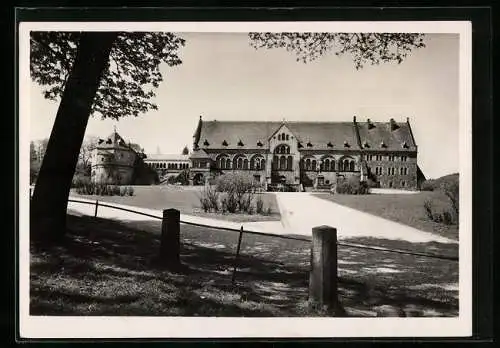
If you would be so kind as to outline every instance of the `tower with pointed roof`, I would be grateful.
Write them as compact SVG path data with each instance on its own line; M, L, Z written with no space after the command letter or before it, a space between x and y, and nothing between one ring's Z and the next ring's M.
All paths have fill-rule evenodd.
M97 143L93 149L91 167L91 180L96 183L100 183L122 185L128 185L133 184L134 174L134 165L140 156L118 133L115 125L113 132L107 137L103 139L98 139Z

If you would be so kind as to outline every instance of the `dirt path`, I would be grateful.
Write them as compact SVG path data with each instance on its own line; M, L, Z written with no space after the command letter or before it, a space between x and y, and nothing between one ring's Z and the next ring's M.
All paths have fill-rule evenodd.
M339 238L360 237L370 237L390 239L399 239L411 242L422 243L434 241L444 243L458 243L455 241L439 236L435 234L423 231L395 222L366 213L315 197L307 193L276 193L282 219L282 224L289 233L305 235L311 235L312 226L327 225L337 228Z

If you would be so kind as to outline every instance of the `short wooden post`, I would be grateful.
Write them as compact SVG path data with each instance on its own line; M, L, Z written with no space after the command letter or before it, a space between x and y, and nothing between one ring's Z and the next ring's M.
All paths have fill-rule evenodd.
M337 232L336 228L324 225L312 228L311 263L311 267L309 283L309 301L311 306L316 309L325 309L330 312L332 311L338 314L343 314L338 298L337 287Z
M100 201L96 200L95 208L95 212L94 217L97 217L99 202Z
M234 285L237 270L238 262L241 246L243 231L243 226L241 226L239 235L238 240L237 248L235 257L234 261L234 265L232 278L232 282Z
M175 267L180 265L180 212L176 209L167 209L163 211L161 234L160 257L163 264L170 267Z

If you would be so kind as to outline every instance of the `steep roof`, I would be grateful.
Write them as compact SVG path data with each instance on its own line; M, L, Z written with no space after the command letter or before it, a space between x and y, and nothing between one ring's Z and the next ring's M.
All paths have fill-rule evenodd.
M416 145L413 138L409 122L396 122L392 119L388 122L372 122L368 120L364 122L357 122L361 145L367 150L381 150L404 151L416 151Z
M123 138L115 131L114 132L104 139L98 139L96 146L98 148L106 149L107 148L120 148L135 151L129 147Z
M356 146L357 142L353 122L280 122L266 121L262 122L248 121L203 121L199 135L198 142L198 146L203 149L259 149L268 147L268 140L283 124L291 130L302 144L304 149L330 149L329 143L335 148L344 148L344 142L347 142L351 147ZM305 146L310 142L312 147ZM259 141L263 146L258 146Z
M190 156L189 154L189 158L193 159L197 158L201 159L210 158L210 156L202 149L197 149L199 150L194 150Z

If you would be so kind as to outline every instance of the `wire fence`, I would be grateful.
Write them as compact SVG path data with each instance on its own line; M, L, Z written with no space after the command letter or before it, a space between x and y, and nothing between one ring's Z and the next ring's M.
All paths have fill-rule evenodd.
M418 252L402 249L389 248L378 246L359 243L343 242L337 242L338 246L361 249L372 250L391 253L395 253L422 257L453 261L459 261L459 258L455 256L443 255L428 253ZM310 243L312 239L311 238L277 234L254 231L244 230L242 225L240 229L239 229L209 225L181 220L180 223L187 225L224 231L234 232L240 234L237 250L241 250L241 242L242 234L258 235L283 239L300 241ZM95 209L94 216L97 217L98 211L98 207L105 207L128 212L156 219L163 220L163 217L142 212L97 201L93 202L71 199L69 199L68 202L78 203L91 205L95 205Z

